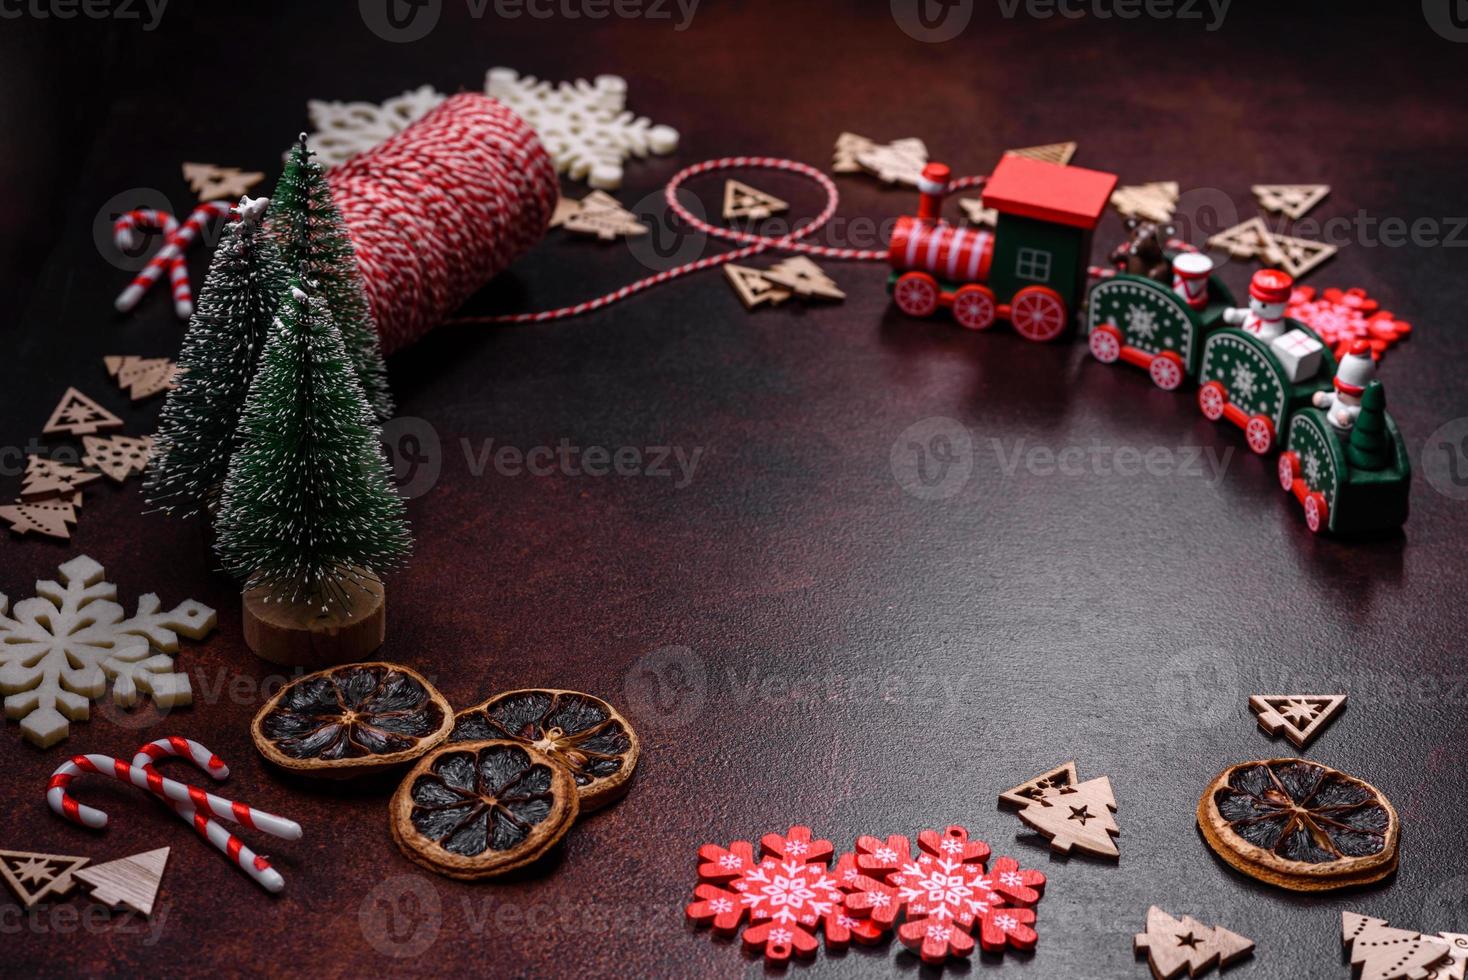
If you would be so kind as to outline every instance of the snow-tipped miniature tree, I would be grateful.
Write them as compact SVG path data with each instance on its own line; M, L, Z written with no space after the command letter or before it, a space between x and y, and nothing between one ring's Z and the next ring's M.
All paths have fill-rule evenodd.
M177 362L181 370L163 407L144 490L148 503L167 513L185 518L214 510L226 476L231 455L238 446L237 426L286 278L274 239L262 227L268 199L243 197L237 207L238 220L227 223L214 254Z
M346 225L334 203L323 167L314 160L303 133L290 153L271 200L267 223L279 246L288 274L305 283L315 283L313 290L325 298L371 408L382 421L391 417L394 409L376 327Z
M350 604L352 586L366 587L373 576L400 563L412 546L401 500L392 485L377 426L324 296L294 281L282 301L242 415L239 447L231 462L217 524L217 548L226 569L243 579L247 589L259 589L272 601L342 607Z

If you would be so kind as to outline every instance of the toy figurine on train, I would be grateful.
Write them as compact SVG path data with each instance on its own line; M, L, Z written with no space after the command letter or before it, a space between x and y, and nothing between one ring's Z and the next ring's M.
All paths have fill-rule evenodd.
M983 206L997 212L994 229L950 225L940 215L950 180L949 167L930 162L921 174L919 213L898 219L889 244L890 288L896 306L909 316L926 317L945 307L965 329L983 330L1006 318L1025 339L1050 342L1064 334L1083 304L1090 352L1104 364L1123 362L1146 370L1155 386L1171 392L1193 378L1198 384L1197 405L1206 418L1239 426L1251 451L1263 455L1282 449L1278 465L1280 484L1301 503L1309 530L1343 534L1394 529L1406 521L1411 470L1402 436L1388 413L1369 344L1360 341L1339 361L1311 328L1283 315L1294 283L1288 273L1263 268L1250 279L1248 307L1239 308L1208 257L1150 222L1128 221L1129 241L1111 255L1116 269L1092 270L1101 277L1086 294L1091 237L1117 182L1114 175L1006 154L983 186Z

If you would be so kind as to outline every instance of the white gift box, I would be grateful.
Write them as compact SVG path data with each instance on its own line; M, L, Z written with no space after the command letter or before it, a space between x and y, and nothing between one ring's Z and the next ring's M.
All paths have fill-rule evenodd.
M1286 375L1293 384L1318 374L1323 360L1323 345L1313 337L1299 329L1293 329L1274 339L1271 343L1272 350L1285 369Z

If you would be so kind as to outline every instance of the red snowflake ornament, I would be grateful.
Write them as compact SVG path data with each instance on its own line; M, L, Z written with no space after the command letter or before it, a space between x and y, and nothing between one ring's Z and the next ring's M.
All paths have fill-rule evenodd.
M1411 324L1395 318L1391 312L1380 309L1378 303L1359 287L1346 289L1328 288L1318 293L1312 286L1298 286L1292 291L1286 310L1286 315L1311 327L1339 358L1354 340L1365 339L1371 344L1374 359L1379 359L1388 348L1411 333Z
M717 934L732 935L747 918L742 941L749 951L761 951L769 963L784 963L793 955L812 957L818 945L816 933L823 930L830 945L840 948L851 936L840 920L847 917L842 906L842 890L826 866L834 849L828 840L812 840L810 828L794 825L784 834L766 834L761 840L761 860L755 860L752 843L735 840L727 849L712 843L700 847L699 883L695 889L696 900L687 906L687 918L700 925L709 924Z
M1036 917L1032 907L1041 897L1046 878L1038 871L1023 869L1012 858L999 858L988 872L985 867L991 849L982 841L971 841L964 827L950 826L942 833L926 829L919 836L916 857L906 836L892 836L883 841L867 836L857 841L857 866L863 873L844 900L848 911L867 917L883 929L890 928L901 914L905 920L897 929L899 939L929 964L941 963L951 957L969 957L975 945L973 930L978 923L978 946L993 953L1005 948L1032 949L1038 937L1032 927Z

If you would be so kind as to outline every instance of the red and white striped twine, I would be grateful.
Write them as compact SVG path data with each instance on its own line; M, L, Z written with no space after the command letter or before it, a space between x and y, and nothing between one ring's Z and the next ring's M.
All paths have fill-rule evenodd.
M378 146L330 170L332 193L350 232L386 353L409 345L439 323L509 324L543 322L586 314L676 278L766 251L799 252L836 260L884 261L887 250L838 247L805 242L830 220L840 202L834 181L812 165L777 157L737 156L706 161L681 170L666 184L665 197L668 209L692 230L742 247L661 271L593 299L542 312L447 318L466 300L543 237L558 196L558 182L552 162L532 130L518 116L493 99L467 92L450 98L424 118ZM678 190L688 180L711 172L747 168L773 169L807 176L825 191L827 202L814 219L777 237L712 225L693 214L678 198ZM950 193L983 185L985 177L963 177L949 184Z

